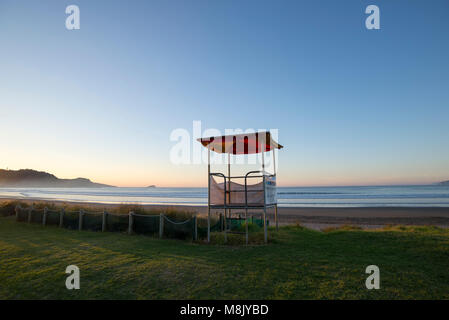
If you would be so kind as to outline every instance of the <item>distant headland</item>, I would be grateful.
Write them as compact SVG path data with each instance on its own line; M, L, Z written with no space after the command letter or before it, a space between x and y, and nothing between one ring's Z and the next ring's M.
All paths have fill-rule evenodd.
M34 187L41 188L50 187L73 188L92 188L111 187L113 186L93 182L86 178L64 179L60 179L52 174L29 169L13 170L8 170L0 169L0 187Z
M448 181L444 181L437 183L440 185L449 186L449 180Z

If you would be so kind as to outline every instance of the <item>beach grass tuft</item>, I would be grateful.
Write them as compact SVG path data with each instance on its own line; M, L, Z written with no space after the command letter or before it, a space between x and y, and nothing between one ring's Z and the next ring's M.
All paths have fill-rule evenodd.
M329 233L329 232L346 231L350 231L361 230L363 229L359 226L347 224L343 225L324 228L323 227L322 232Z

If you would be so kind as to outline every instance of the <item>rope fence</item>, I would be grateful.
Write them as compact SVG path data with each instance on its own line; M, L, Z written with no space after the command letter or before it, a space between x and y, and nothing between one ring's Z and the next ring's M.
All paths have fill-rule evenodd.
M110 231L111 232L123 232L154 236L158 236L162 238L190 239L197 240L207 234L207 228L198 228L197 216L195 216L184 221L177 221L163 214L155 215L150 215L136 214L132 211L127 214L120 214L110 213L106 211L100 212L89 212L82 210L76 211L54 210L50 210L46 208L38 209L32 207L22 208L19 204L15 208L15 213L16 221L29 223L40 224L44 226L51 225L74 230L86 230L100 232ZM211 228L211 230L218 231L222 230L220 218L219 223Z

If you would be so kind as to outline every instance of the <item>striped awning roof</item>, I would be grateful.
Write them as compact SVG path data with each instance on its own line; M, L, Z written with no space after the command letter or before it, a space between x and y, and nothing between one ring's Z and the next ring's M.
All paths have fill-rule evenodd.
M232 135L210 137L197 139L203 146L217 153L244 154L252 154L270 151L274 149L281 149L283 146L274 141L269 131L265 131L263 132L247 133Z

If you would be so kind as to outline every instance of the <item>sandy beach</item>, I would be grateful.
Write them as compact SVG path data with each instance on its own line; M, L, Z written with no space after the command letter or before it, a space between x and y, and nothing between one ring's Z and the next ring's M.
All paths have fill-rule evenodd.
M343 225L355 225L364 228L377 228L388 225L431 225L448 228L449 226L449 208L407 207L368 207L346 208L326 208L292 207L278 207L279 225L297 224L298 223L306 227L319 230L329 227L335 227ZM189 210L193 210L202 214L207 214L207 206L189 207L185 205L184 209ZM267 216L270 221L274 224L274 210L270 209ZM152 207L162 207L160 206L149 206Z
M311 229L320 230L330 227L336 227L344 225L350 225L359 226L363 228L378 228L389 225L430 225L449 228L449 208L445 207L369 207L327 208L317 207L313 208L307 207L278 207L279 225L300 224ZM160 205L142 205L143 207L154 210L170 208L205 215L207 214L207 206ZM51 201L59 206L68 205L78 205L90 208L94 211L111 209L120 205L114 204L93 203L85 202L75 202ZM269 209L267 216L271 224L274 224L274 209ZM20 199L20 201L30 204L49 201L37 200L26 200ZM18 199L0 199L0 202L13 201ZM212 210L211 214L219 214L220 210ZM243 217L244 212L240 211ZM239 210L234 213L238 214Z

